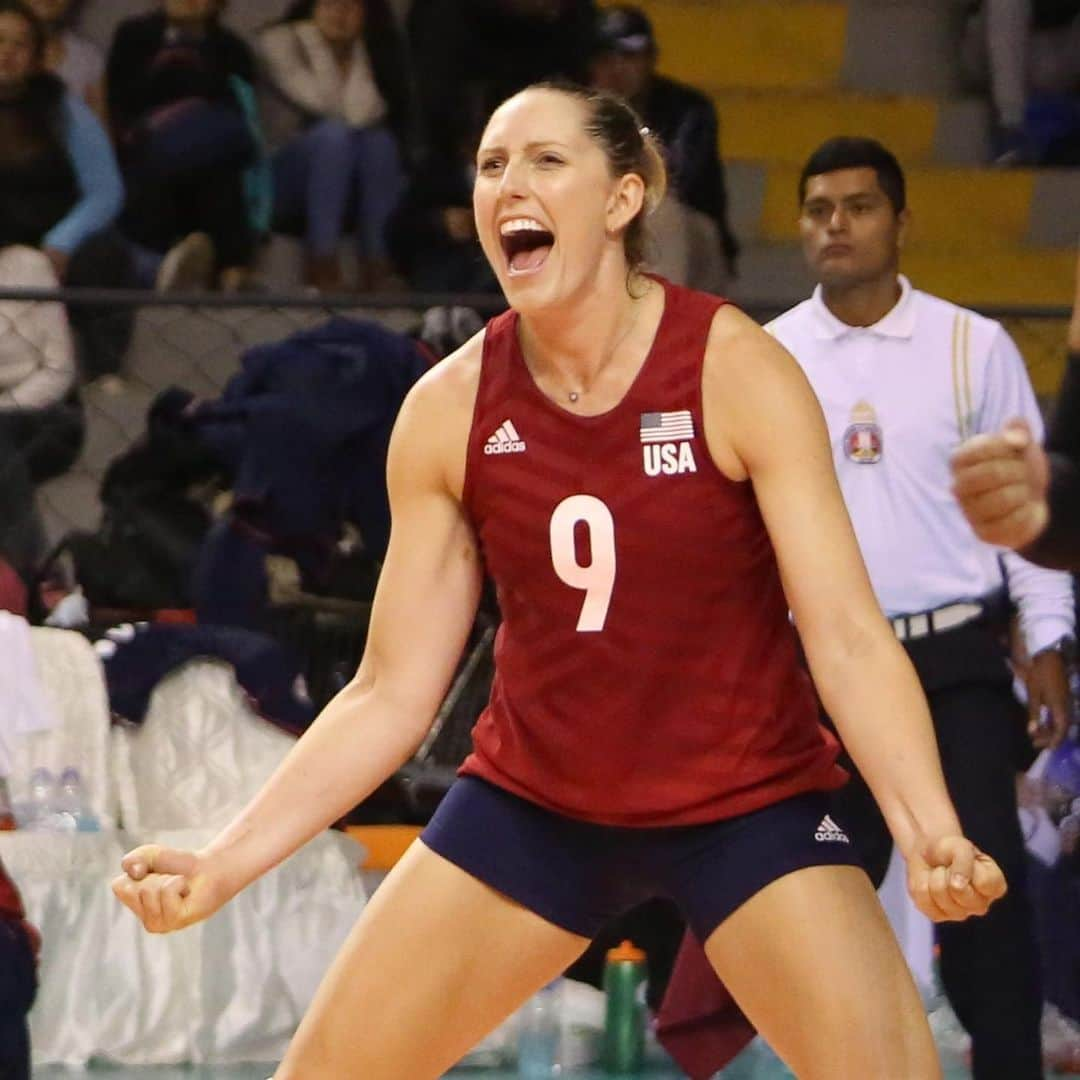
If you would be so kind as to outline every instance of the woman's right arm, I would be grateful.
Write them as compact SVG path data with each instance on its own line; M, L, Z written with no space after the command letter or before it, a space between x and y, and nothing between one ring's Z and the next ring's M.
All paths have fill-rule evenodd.
M460 502L458 477L463 466L467 421L449 421L440 385L446 374L437 368L418 384L404 405L389 447L388 477L393 523L391 539L374 602L364 656L354 679L332 700L247 807L200 853L170 852L148 844L125 857L125 875L115 880L114 891L143 921L148 930L159 932L181 928L205 917L363 800L410 758L420 744L449 685L475 615L482 577L477 544Z

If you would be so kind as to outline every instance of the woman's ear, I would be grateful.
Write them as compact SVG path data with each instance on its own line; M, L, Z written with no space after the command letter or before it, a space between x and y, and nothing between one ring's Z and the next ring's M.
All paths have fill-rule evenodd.
M615 233L621 231L642 211L645 201L646 190L644 181L638 173L627 173L617 180L607 205L607 227L610 232Z

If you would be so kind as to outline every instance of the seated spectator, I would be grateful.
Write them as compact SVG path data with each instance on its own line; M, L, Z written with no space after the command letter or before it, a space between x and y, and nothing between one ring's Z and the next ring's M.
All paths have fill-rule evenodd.
M17 0L0 0L0 42L4 47L4 60L0 68L0 246L25 245L41 249L53 264L58 282L66 286L124 287L132 284L130 257L112 226L123 202L123 188L109 139L89 107L55 76L42 70L46 46L46 31L32 10ZM72 309L71 317L80 341L86 373L91 376L115 370L126 346L131 319L83 306Z
M0 556L28 582L44 552L44 539L34 505L35 486L70 469L81 448L84 433L82 410L75 389L76 373L74 351L64 308L61 304L0 300ZM56 288L57 280L52 264L43 252L25 246L0 248L0 289L23 287L42 289Z
M221 0L162 0L161 11L129 19L119 25L109 52L106 70L107 105L128 189L128 202L120 224L128 237L159 257L185 236L209 237L216 253L219 285L229 292L248 286L256 236L245 193L245 169L256 160L258 146L253 117L246 107L254 77L254 58L247 44L219 23Z
M391 224L390 239L394 260L404 271L413 290L431 292L500 293L499 285L479 244L472 205L472 191L476 170L475 155L481 133L477 131L462 141L452 159L448 160L433 153L416 171L406 195Z
M594 0L413 0L408 23L426 142L436 160L451 160L469 135L501 101L534 82L546 79L564 78L584 80L595 13Z
M74 16L75 0L27 0L28 5L46 27L47 41L44 62L45 68L61 79L70 92L81 98L100 116L104 116L104 56L96 45L72 31L70 25Z
M273 95L267 105L272 141L279 147L273 159L275 203L274 225L282 231L303 231L306 246L305 283L322 291L339 291L343 284L338 248L350 217L355 223L359 272L358 285L361 290L400 287L387 255L387 224L403 193L404 177L399 139L407 129L408 96L403 50L390 12L374 0L301 0L291 6L283 21L264 30L257 45Z
M721 256L728 276L736 276L739 246L729 224L725 176L718 149L718 122L714 106L702 93L656 73L658 50L651 24L642 11L626 4L604 8L597 18L589 75L592 86L615 93L628 100L665 147L671 183L670 192L691 212L684 227L689 230L689 280L682 283L719 292L725 282L715 266ZM661 243L665 243L663 218L655 219L654 229ZM705 244L695 243L696 235L704 233Z
M1080 4L1080 0L975 0L970 5L961 53L969 76L988 84L994 113L992 157L999 165L1080 164Z

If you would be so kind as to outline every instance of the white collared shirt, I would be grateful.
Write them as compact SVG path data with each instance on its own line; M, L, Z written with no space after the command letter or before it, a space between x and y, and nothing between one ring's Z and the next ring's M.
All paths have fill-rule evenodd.
M950 454L963 440L976 433L998 431L1011 417L1025 417L1041 440L1043 423L1021 355L1003 327L997 322L915 289L900 275L901 296L894 308L873 327L854 327L842 322L825 306L820 285L811 297L772 322L767 329L796 357L820 400L827 423L839 481L879 603L888 616L931 610L959 600L978 598L1001 587L1003 566L1010 595L1018 605L1027 647L1033 653L1073 632L1074 616L1071 576L1036 567L1014 554L981 542L975 536L951 491Z

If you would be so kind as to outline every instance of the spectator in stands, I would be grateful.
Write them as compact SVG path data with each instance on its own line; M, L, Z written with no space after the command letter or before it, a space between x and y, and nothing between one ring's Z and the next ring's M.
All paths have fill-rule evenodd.
M44 539L34 505L34 486L71 468L81 448L83 436L82 410L75 389L76 372L73 346L65 311L61 304L0 300L0 557L28 581L44 551ZM43 252L23 245L0 248L0 287L56 288L57 280L52 264Z
M192 262L206 261L207 236L214 246L220 287L230 292L249 286L256 234L245 193L245 170L257 157L256 119L249 107L255 68L253 53L245 42L219 23L222 0L162 0L161 11L123 21L117 30L108 55L106 75L109 116L128 187L128 202L120 224L129 238L160 256L185 236Z
M995 162L1002 165L1059 164L1080 164L1080 104L1076 96L1080 89L1080 0L975 0L970 4L963 45L963 59L970 75L988 83L995 115L993 154Z
M66 286L123 286L132 284L130 256L112 226L123 202L123 188L109 139L89 107L55 76L43 70L47 39L45 29L32 10L17 0L0 0L0 246L25 245L41 249L53 265L58 282ZM89 377L115 369L126 345L131 319L106 317L91 307L72 307L71 316L80 341L84 369Z
M505 98L539 80L562 77L584 81L595 12L594 0L414 0L409 17L409 32L427 145L436 160L452 160L470 133L481 128L492 110Z
M394 259L407 275L409 283L415 290L435 292L498 293L500 288L479 244L472 207L472 192L476 171L475 155L481 131L477 130L462 139L451 159L427 160L416 171L406 195L391 225L390 238Z
M44 62L46 68L62 80L70 92L84 99L99 116L104 116L104 56L95 44L75 33L70 27L76 5L73 0L27 0L29 6L43 23L48 34Z
M650 21L640 9L626 4L603 8L597 18L589 73L591 85L617 94L628 100L665 147L672 188L680 203L691 211L690 266L691 286L718 290L724 283L708 265L720 257L729 277L736 276L739 247L728 220L728 205L724 169L719 155L717 114L711 102L701 92L656 73L658 49ZM704 250L695 256L695 236L705 234Z
M350 218L355 219L359 271L358 284L362 290L402 286L391 267L387 246L387 225L405 189L401 143L408 133L410 107L403 43L384 0L301 0L291 5L283 20L263 31L257 45L272 92L266 104L272 142L279 146L274 158L275 226L284 231L303 230L306 248L305 283L326 292L343 288L338 245Z

